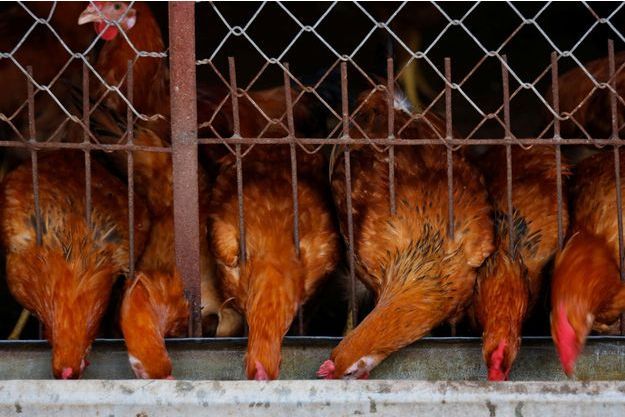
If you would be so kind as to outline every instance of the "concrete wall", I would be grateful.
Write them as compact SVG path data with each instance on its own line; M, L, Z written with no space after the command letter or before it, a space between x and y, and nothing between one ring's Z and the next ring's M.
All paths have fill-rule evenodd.
M583 416L622 417L625 412L625 383L607 382L582 383L578 382L561 383L549 382L490 384L477 382L367 381L277 381L266 383L251 381L116 381L87 380L83 381L7 381L0 383L0 416L63 416L149 417L194 416L236 417L257 416L288 417L311 416L352 416L363 415L396 417L409 416L447 417L508 416L520 417L541 416Z
M98 341L90 357L92 364L81 381L61 381L41 380L50 378L50 348L45 342L0 343L0 382L0 416L102 416L107 417L130 416L136 417L183 416L257 416L288 417L309 416L332 417L366 415L397 417L426 415L430 417L527 416L625 416L625 382L617 381L625 378L625 344L613 338L591 339L578 365L577 377L583 380L613 380L609 382L590 382L568 381L561 370L552 343L547 339L526 340L510 377L518 382L490 384L483 381L486 374L481 358L480 340L423 340L392 356L373 372L371 381L313 381L315 371L337 341L333 339L296 339L285 341L281 380L268 383L242 381L245 344L244 339L209 341L179 340L168 343L174 362L174 371L177 381L133 381L123 344L119 341Z

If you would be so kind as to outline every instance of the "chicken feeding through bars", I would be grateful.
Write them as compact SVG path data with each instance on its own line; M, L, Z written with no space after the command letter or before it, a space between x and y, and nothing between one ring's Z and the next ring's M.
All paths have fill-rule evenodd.
M166 337L250 336L245 368L249 379L275 379L280 371L280 346L284 335L317 336L315 305L336 280L343 298L334 304L345 314L331 335L346 337L319 372L323 377L365 377L385 356L426 334L484 336L484 359L494 379L507 379L519 346L509 341L487 350L487 335L474 327L489 328L490 308L481 298L488 273L504 269L500 254L507 254L532 286L527 270L537 257L542 262L573 245L568 219L591 203L576 195L569 205L567 192L580 178L569 178L569 149L612 147L614 206L606 201L616 219L614 238L586 229L608 242L621 281L625 282L620 154L624 101L619 92L624 62L610 39L605 57L586 65L572 52L551 44L545 69L527 83L512 49L505 49L530 24L550 38L539 22L527 18L493 51L464 21L481 3L460 12L435 3L427 7L444 22L430 47L415 51L404 42L394 19L413 4L390 5L391 17L382 20L367 5L332 3L314 20L302 9L285 4L259 5L246 26L234 22L231 10L219 4L169 3L167 13L142 2L88 2L79 10L59 2L49 10L18 4L26 20L47 14L38 24L51 31L70 54L68 61L50 64L55 74L42 74L36 59L21 65L28 36L15 48L0 44L0 62L13 63L25 86L24 105L0 107L3 127L0 147L15 151L15 161L30 160L36 245L45 247L46 208L42 200L40 162L50 152L82 152L81 165L75 167L84 191L84 222L96 234L94 172L102 163L125 182L128 266L121 273L129 279L111 305L111 321L122 326L108 334L126 336L132 370L141 378L170 378L173 369L164 342ZM385 345L359 340L377 316L385 316L380 300L411 316L390 292L413 291L428 275L420 272L433 259L453 265L432 279L432 292L454 301L436 304L441 315L419 331L396 332ZM351 7L410 58L404 63L395 55L375 56L367 68L358 54L374 36L360 38L352 53L344 53L324 31L322 21L343 7ZM547 181L554 202L555 245L546 245L547 228L532 229L531 216L522 213L516 190L531 188L519 171L553 166L554 177ZM280 52L255 39L251 24L265 13L275 12L297 26L297 36ZM557 309L556 343L568 373L586 339L577 319L565 320ZM433 47L453 26L459 29L480 48L479 58L470 64L450 48L434 57ZM528 91L545 111L546 122L529 135L518 126L516 100ZM302 68L312 63L288 51L306 34L329 50L329 57L310 78ZM491 108L472 96L471 82L487 63L496 65L497 102ZM206 16L197 11L209 11L225 28L225 35L211 48L195 24ZM402 86L415 85L413 70L421 77L424 65L441 90L432 97L413 99L428 88L403 93ZM379 252L395 250L399 255L375 258L365 250L387 231L377 221L396 235ZM504 170L478 171L486 148L500 148L496 166ZM259 67L246 55L226 48L231 40L245 40L259 57ZM473 222L495 232L481 235L483 246L473 243ZM56 8L73 18L72 31L61 29ZM389 271L406 271L402 287L390 285ZM60 114L58 124L45 124L50 102ZM539 144L553 149L531 161L517 154L533 155ZM596 329L613 333L605 319L597 309ZM445 281L451 273L467 281L461 290ZM150 212L151 231L136 229L145 223L142 212L144 204ZM442 206L413 204L420 192ZM132 319L144 316L153 328L133 327ZM462 125L469 108L477 117L475 126ZM563 74L563 60L572 56L577 67ZM406 177L430 186L412 190L406 183ZM421 173L405 161L418 161L431 169ZM468 189L486 197L473 201L460 191ZM377 300L376 307L363 305L363 292ZM18 336L28 317L25 309L13 336ZM84 367L73 363L69 377L80 376ZM380 213L366 205L381 195ZM532 290L525 301L533 308L538 303ZM405 210L411 203L419 214L413 219ZM442 232L428 221L434 217L445 226ZM402 239L412 232L415 241L402 247ZM149 345L133 335L152 334ZM506 6L521 16L528 12L511 4ZM482 218L482 205L497 213ZM454 269L464 256L469 267ZM85 39L69 41L75 30ZM621 314L619 333L622 337L625 325ZM534 237L547 246L538 250ZM387 320L404 329L403 321ZM473 218L467 206L481 213ZM264 317L259 307L273 312ZM572 342L571 327L579 340Z

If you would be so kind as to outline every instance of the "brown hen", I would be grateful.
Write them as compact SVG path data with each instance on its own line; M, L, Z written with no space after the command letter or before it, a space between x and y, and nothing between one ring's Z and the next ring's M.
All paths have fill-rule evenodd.
M297 310L313 293L321 282L334 268L338 260L338 235L331 215L329 198L323 173L324 161L320 154L311 155L297 151L300 253L298 258L293 238L294 209L291 191L291 170L288 146L275 146L265 147L257 145L246 157L243 164L243 202L245 209L245 229L246 259L240 259L240 246L236 169L234 157L227 156L222 159L221 168L214 187L210 211L211 225L211 240L226 297L232 297L234 305L245 314L249 328L249 338L245 363L247 378L261 380L278 378L281 359L281 341L289 328Z
M171 154L166 152L134 151L133 155L135 192L146 200L152 219L152 224L144 251L137 265L137 269L141 274L141 284L128 284L122 306L120 319L128 347L130 360L137 377L163 378L171 376L162 372L172 367L164 346L164 337L180 335L178 327L165 325L148 327L144 322L135 321L134 316L142 305L145 310L142 314L153 318L153 309L159 310L165 323L179 323L188 319L188 305L181 289L183 285L180 277L176 270L173 209L173 183ZM223 305L223 299L217 287L214 259L208 248L208 206L210 199L210 191L207 177L201 167L198 172L200 204L200 266L202 319L205 335L236 336L242 329L242 317L233 309ZM110 115L100 110L92 120L92 126L103 142L114 142L124 134L123 126ZM155 147L166 147L166 143L151 130L139 125L134 130L134 144ZM123 175L127 175L127 154L116 153L109 156L109 160ZM141 304L144 299L150 301Z
M513 241L510 245L507 194L507 176L505 147L494 148L482 157L483 169L494 210L497 249L479 270L473 302L474 319L483 332L483 354L488 370L488 380L506 380L519 349L522 326L540 295L544 278L543 269L558 249L557 171L554 147L536 146L527 150L514 148L512 152L512 199ZM563 229L568 228L568 211L565 197L563 203ZM563 175L568 175L568 167L563 163Z
M96 1L86 7L78 20L79 25L92 23L96 32L105 43L99 53L95 68L100 77L110 86L119 86L121 93L109 92L96 75L91 77L92 84L90 91L93 98L99 100L104 97L105 105L113 109L119 114L125 114L127 105L124 98L128 98L128 63L132 61L133 75L133 106L136 111L147 116L163 116L150 122L149 127L161 138L169 138L169 71L165 57L139 56L137 52L162 53L166 50L159 26L149 6L144 2L129 3L120 1ZM120 34L120 27L125 34Z
M588 334L592 329L606 334L613 330L609 327L614 324L625 307L625 287L620 280L619 270L620 264L618 230L618 219L617 200L614 164L614 153L604 152L583 160L576 168L574 185L572 189L573 209L573 217L570 237L556 259L551 292L551 332L565 372L569 375L573 373L576 360L583 348ZM620 173L621 183L621 192L625 192L623 177L624 172L622 164ZM625 157L625 153L621 149L620 156L621 160Z
M454 239L448 236L448 204L446 150L444 146L395 146L395 169L396 215L390 214L388 154L366 146L351 146L351 169L355 254L358 277L376 294L377 304L373 311L332 351L330 359L321 366L317 376L328 378L366 378L371 370L390 354L424 336L435 326L446 321L454 322L460 318L470 300L475 282L476 270L493 250L493 228L487 197L480 175L460 156L454 157ZM374 138L387 136L387 95L378 91L363 103L363 107L356 119L367 135ZM332 174L332 185L344 236L347 232L345 165L340 157ZM444 122L431 114L425 120L413 121L402 135L408 138L437 138L444 130ZM408 121L409 111L402 100L395 99L395 126L402 126ZM361 137L357 130L353 129L353 137Z
M124 184L111 175L97 163L92 163L92 177L91 188L92 198L91 227L85 222L85 187L82 154L69 151L41 157L38 162L42 241L41 246L37 245L33 187L30 163L23 164L5 177L1 201L2 219L2 240L7 253L7 281L12 294L23 306L39 318L44 326L46 336L52 346L52 367L55 378L80 378L86 365L86 358L108 304L113 285L119 275L127 273L129 265L129 246L127 192ZM135 203L135 256L141 253L149 227L148 211L138 199Z

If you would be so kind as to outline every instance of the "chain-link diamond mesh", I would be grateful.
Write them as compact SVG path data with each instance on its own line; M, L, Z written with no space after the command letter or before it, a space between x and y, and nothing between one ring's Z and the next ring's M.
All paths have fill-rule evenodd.
M621 146L620 134L625 125L625 51L623 2L463 2L331 2L314 3L258 2L233 5L226 2L197 2L194 22L183 23L195 29L195 58L196 90L170 88L170 59L167 5L128 2L114 19L102 12L105 2L71 3L12 3L1 6L0 20L0 144L12 158L25 158L29 153L9 151L69 148L85 150L175 152L177 132L170 129L175 95L192 95L197 106L197 143L211 156L229 153L244 161L254 147L269 144L295 144L307 153L329 151L334 145L353 144L365 145L390 154L394 146L433 144L446 146L450 152L487 145L519 145L527 148L539 143L551 144L574 156L581 148L562 145ZM398 105L411 114L409 122L391 126L386 137L370 137L358 122L359 112L378 91L391 91ZM133 130L138 126L149 126L161 135L162 144L134 143ZM435 138L407 138L408 126L416 119L429 124ZM78 25L79 15L89 6L101 17L99 24ZM448 127L444 132L432 125L429 116L435 114L445 118ZM300 121L297 108L309 109L315 117Z

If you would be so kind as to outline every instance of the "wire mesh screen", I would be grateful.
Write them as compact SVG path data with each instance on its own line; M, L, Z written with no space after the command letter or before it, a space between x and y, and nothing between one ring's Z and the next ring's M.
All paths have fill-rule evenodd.
M291 236L287 237L299 259L302 255L299 183L302 164L315 155L343 166L347 213L339 257L328 284L313 297L317 307L299 305L292 334L309 335L341 335L346 325L353 328L368 310L358 312L360 294L367 292L358 282L355 233L361 225L352 218L351 150L366 147L388 156L388 217L397 214L395 170L397 147L433 145L444 147L446 159L448 236L455 236L454 159L468 154L480 156L489 146L505 146L507 208L509 243L514 242L512 163L513 150L548 144L555 149L558 245L561 249L566 237L564 159L576 160L588 152L613 147L615 173L619 173L623 101L620 83L623 66L623 3L581 2L548 3L478 2L455 3L333 2L313 4L272 2L232 4L217 2L150 4L130 2L50 3L22 3L2 5L0 64L4 97L0 103L0 144L4 153L4 173L30 160L38 244L42 244L44 224L40 206L38 160L51 150L81 151L85 166L76 168L76 175L84 176L85 222L92 225L92 164L103 164L126 182L129 263L124 275L134 278L145 244L137 245L137 200L144 200L153 215L163 208L172 219L172 261L181 277L190 312L187 336L213 336L219 324L205 324L213 316L220 318L230 302L216 282L212 284L218 294L211 312L203 299L205 244L211 239L204 210L212 182L226 163L233 167L236 197L237 265L244 265L248 256L248 217L256 208L244 204L245 164L253 164L258 148L280 145L289 166L290 202L293 216ZM363 125L359 115L381 93L385 98L385 110L379 116L385 126L374 133ZM621 264L623 260L620 175L616 175L618 234ZM429 126L430 134L411 138L413 122ZM16 321L20 309L11 303L9 317ZM546 327L542 322L534 332L545 335ZM326 165L320 175L327 181Z

